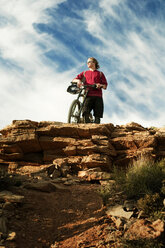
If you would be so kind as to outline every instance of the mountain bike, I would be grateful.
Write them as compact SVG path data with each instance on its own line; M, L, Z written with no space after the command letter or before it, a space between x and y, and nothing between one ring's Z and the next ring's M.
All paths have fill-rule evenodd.
M77 88L77 83L71 82L71 84L66 91L72 94L78 94L77 99L73 100L73 101L69 109L68 118L68 123L85 123L85 121L83 115L83 110L86 98L90 87L95 88L96 88L96 85L86 86L88 85L83 85L79 88L78 86ZM92 113L89 117L90 118L90 122L92 123L94 122Z

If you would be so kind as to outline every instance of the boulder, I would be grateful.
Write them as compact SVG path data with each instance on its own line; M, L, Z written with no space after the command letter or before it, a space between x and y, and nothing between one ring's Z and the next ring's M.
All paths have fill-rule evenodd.
M148 221L144 219L138 219L140 220L135 220L137 221L133 223L125 233L124 236L125 238L130 240L145 239L155 239L161 236L164 232L164 225L163 221L159 219L153 222Z
M19 203L23 202L24 198L24 196L13 194L12 192L8 191L1 191L0 194L0 202L6 202Z
M111 174L106 172L101 171L101 168L99 167L95 168L82 171L79 171L78 173L78 177L81 179L88 181L93 181L108 180L111 178Z
M40 181L42 182L34 183L28 183L24 184L24 188L28 189L35 190L43 192L47 192L48 193L56 191L56 187L53 183L45 181Z
M130 219L133 214L133 211L130 211L128 212L124 210L123 205L114 205L116 206L109 207L106 212L107 215L109 216L118 217L116 218L121 218Z

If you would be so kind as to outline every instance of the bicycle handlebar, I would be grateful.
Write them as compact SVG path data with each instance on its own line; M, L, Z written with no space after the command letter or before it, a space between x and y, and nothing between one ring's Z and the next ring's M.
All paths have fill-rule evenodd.
M92 88L97 89L97 84L90 85L86 85L82 84L83 85L79 88L81 89L85 88L84 89L88 88ZM71 84L77 85L77 82L71 82ZM99 88L103 88L103 84L102 86Z

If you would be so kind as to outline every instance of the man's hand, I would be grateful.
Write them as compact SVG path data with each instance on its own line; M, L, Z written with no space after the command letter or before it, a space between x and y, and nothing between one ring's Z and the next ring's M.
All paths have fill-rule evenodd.
M98 83L97 85L96 83L96 88L101 88L106 89L108 87L106 85Z
M102 85L102 88L105 89L108 87L106 85Z
M73 83L77 83L77 87L79 87L79 89L82 85L82 83L80 79L73 79L72 81Z
M81 88L82 84L82 82L80 81L78 82L77 83L77 87Z

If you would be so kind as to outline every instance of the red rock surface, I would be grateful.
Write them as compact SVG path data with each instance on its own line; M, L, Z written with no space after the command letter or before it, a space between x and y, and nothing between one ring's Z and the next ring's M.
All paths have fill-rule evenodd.
M56 164L58 162L63 163L63 161L74 169L76 170L97 167L101 167L103 171L110 171L113 165L125 166L135 158L144 154L156 158L160 158L165 157L165 129L163 128L157 129L145 128L136 123L130 123L126 125L119 126L115 126L112 124L68 124L53 122L35 122L28 120L22 121L15 121L10 125L1 130L0 143L0 163L9 165L12 161L18 163L19 167L22 163L27 162L42 164L48 164L52 163Z

